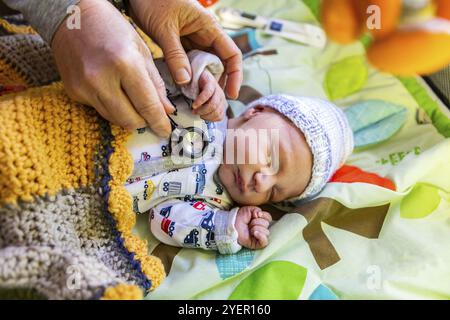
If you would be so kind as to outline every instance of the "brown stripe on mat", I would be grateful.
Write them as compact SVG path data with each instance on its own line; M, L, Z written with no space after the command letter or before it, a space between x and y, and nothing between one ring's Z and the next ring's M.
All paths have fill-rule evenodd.
M324 222L331 226L357 234L370 239L377 239L379 235L389 208L389 204L380 206L352 209L347 207L332 198L318 198L300 205L288 211L298 213L304 216L308 223L303 232L303 237L308 244L315 259L320 268L324 269L338 262L340 258L337 251L322 229L321 223ZM260 208L272 214L273 220L279 220L286 212L269 205L265 205Z
M163 263L166 274L167 275L168 275L172 266L173 261L175 257L179 252L182 248L178 247L170 246L163 243L159 243L156 247L151 254L159 258L162 262Z

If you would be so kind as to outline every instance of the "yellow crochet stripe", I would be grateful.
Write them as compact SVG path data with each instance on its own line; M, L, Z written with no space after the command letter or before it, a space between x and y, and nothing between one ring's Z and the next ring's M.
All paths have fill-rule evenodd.
M94 166L94 153L100 141L100 133L97 115L93 109L77 104L70 100L64 92L62 84L57 83L45 87L29 89L20 93L6 95L0 98L0 204L8 204L15 203L19 200L32 201L34 196L54 195L62 189L77 188L90 185L94 182L95 177Z
M147 35L139 28L136 28L136 30L142 39L143 39L147 46L150 50L154 59L157 59L163 57L163 53L161 48Z
M0 27L2 27L7 33L14 34L37 34L37 32L31 27L27 25L16 25L11 23L4 19L0 18Z
M10 64L6 61L4 59L0 58L0 85L21 85L26 86L27 84L26 79Z
M92 109L73 102L65 94L61 82L44 87L34 88L15 94L0 97L0 205L15 203L19 200L30 201L36 196L54 195L63 189L73 189L94 184L95 178L95 170L94 155L96 148L100 143L100 130L96 112ZM126 249L135 254L135 259L140 262L143 272L152 282L152 289L156 288L165 277L164 267L158 258L148 255L147 242L132 234L132 230L136 222L136 218L132 208L131 197L123 186L132 169L132 160L125 147L128 132L113 125L112 130L114 137L113 146L116 150L111 156L109 163L111 178L110 184L109 209L116 222L118 230L122 235Z
M115 286L107 288L104 293L101 299L102 300L140 300L143 298L143 294L141 289L138 286L125 284L120 284Z
M139 261L141 265L143 273L152 281L152 290L159 286L165 277L164 267L160 259L154 256L149 255L147 242L141 239L131 232L136 222L136 215L132 210L132 200L130 195L124 186L127 178L131 175L133 161L125 146L126 142L130 135L130 133L120 127L112 125L111 132L114 137L112 144L114 150L109 160L109 172L112 178L109 183L110 191L108 207L111 214L115 220L119 232L121 232L127 250L135 254L135 259Z

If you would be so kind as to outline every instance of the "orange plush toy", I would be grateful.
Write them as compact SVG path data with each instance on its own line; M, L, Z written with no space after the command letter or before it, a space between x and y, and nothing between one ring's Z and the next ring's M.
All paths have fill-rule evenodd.
M371 34L373 40L367 49L367 55L370 62L380 70L398 75L422 75L431 73L443 68L450 64L450 0L322 0L321 16L322 24L330 40L344 44L357 40L365 33Z

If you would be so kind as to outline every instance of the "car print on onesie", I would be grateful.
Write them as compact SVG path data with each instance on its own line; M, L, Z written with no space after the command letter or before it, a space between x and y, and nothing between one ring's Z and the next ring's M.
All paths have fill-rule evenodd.
M197 229L193 229L185 238L184 241L184 245L185 243L186 247L193 247L191 248L199 247L198 240L199 231Z
M169 218L171 212L172 206L167 206L169 207L165 207L160 210L160 215L166 218Z
M196 183L195 194L202 194L205 188L206 180L206 176L205 178L207 171L206 166L203 164L199 164L192 167L192 172L196 172L196 177L195 179Z
M205 214L204 213L204 217L201 221L201 227L204 229L209 231L214 229L214 225L213 221L214 215L215 214L214 211L210 211Z
M167 218L163 218L161 222L161 230L167 234L171 237L173 236L173 232L175 229L175 222Z
M205 203L200 201L194 201L196 200L192 201L191 200L190 204L193 208L200 211L204 211L206 207L206 204Z
M214 242L215 244L214 237L215 239L215 235L213 231L213 230L209 230L206 236L206 240L205 244L209 249Z

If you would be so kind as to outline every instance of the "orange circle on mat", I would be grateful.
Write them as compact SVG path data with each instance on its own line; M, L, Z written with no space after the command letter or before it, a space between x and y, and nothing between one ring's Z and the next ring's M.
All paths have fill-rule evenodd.
M219 0L197 0L203 5L201 6L208 7L216 3Z

